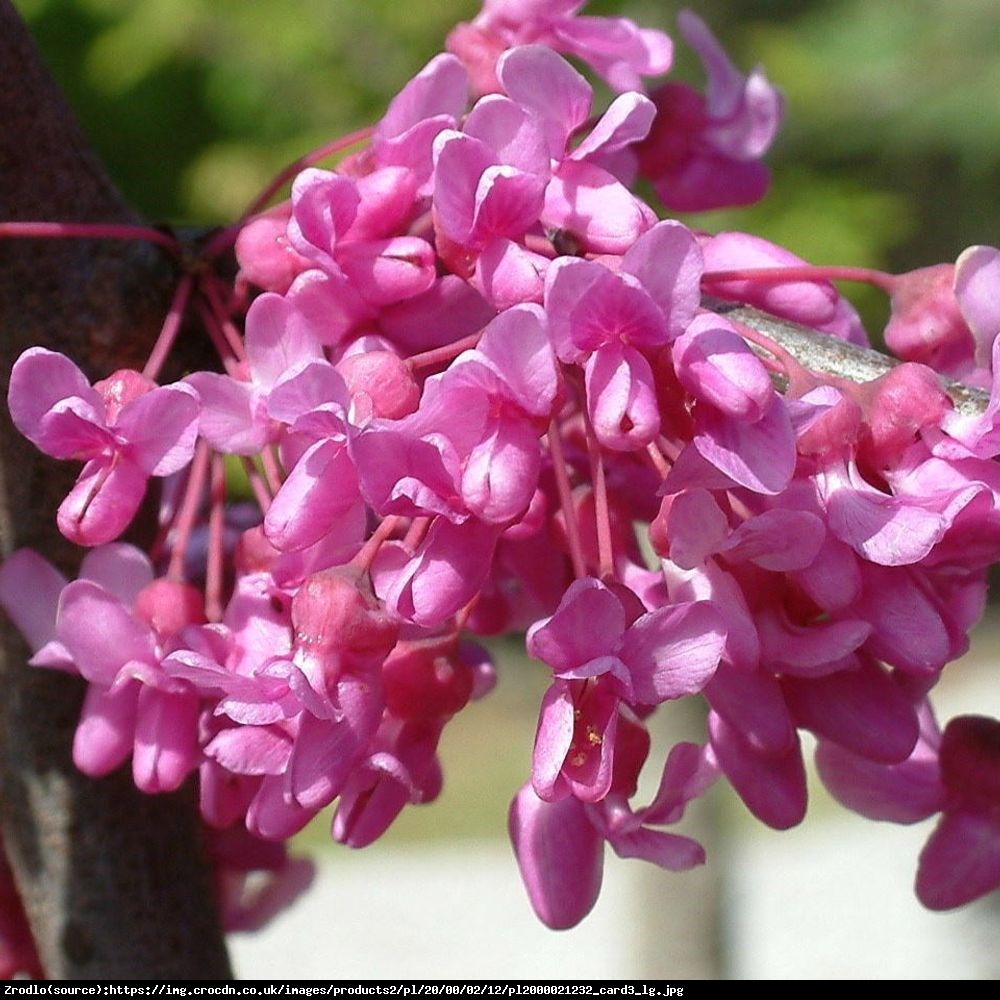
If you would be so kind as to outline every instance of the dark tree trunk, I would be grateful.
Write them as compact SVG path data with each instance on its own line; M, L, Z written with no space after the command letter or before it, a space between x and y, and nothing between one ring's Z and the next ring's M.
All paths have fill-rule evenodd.
M25 646L0 613L3 697L0 701L0 824L6 849L49 978L230 978L231 972L215 909L211 875L202 852L196 803L190 791L170 796L148 796L136 791L127 768L103 781L86 780L71 764L70 747L83 690L66 676L28 667ZM5 403L11 365L23 349L37 344L67 353L94 378L142 361L158 330L175 276L170 261L153 246L131 241L0 239L0 474L0 557L22 546L33 547L70 574L77 557L55 529L55 511L78 469L42 457L12 429ZM60 220L138 223L134 215L114 189L41 61L30 35L9 0L0 1L0 220Z

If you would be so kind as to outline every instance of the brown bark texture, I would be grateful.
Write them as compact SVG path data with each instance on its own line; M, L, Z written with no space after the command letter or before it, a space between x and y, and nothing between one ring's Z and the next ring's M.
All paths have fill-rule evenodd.
M0 820L5 848L49 979L222 979L232 977L218 921L211 875L202 850L197 808L191 788L171 796L145 796L134 787L128 767L107 778L91 781L75 770L69 755L83 690L71 677L27 666L28 650L0 611L0 671L4 693L0 703ZM0 528L0 556L30 545L72 576L78 556L56 531L55 510L79 471L74 463L55 463L35 451L13 428L5 406L10 368L23 349L36 344L66 353L93 378L142 362L157 333L176 276L170 261L158 249L142 242L69 239L0 239ZM44 220L139 223L108 179L42 61L26 27L9 0L0 0L0 220Z

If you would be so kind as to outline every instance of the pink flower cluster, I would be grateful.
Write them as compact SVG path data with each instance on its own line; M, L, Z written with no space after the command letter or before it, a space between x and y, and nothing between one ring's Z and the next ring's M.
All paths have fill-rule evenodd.
M166 386L129 370L92 385L69 359L36 348L14 365L8 404L17 427L47 454L86 463L59 516L60 529L90 550L72 583L32 552L15 553L0 571L0 601L34 648L34 664L81 674L90 684L73 751L81 770L100 776L130 760L137 786L149 792L175 789L197 773L203 817L211 829L282 842L333 803L332 837L357 848L379 838L406 804L432 801L443 784L436 748L447 721L495 684L495 665L474 638L527 630L527 650L551 680L539 716L531 776L510 808L510 835L534 910L552 928L575 925L597 901L605 849L681 871L705 860L700 844L672 830L691 801L724 776L756 818L777 829L799 824L808 807L801 730L817 736L822 778L846 804L883 819L943 818L921 861L917 892L929 906L955 906L1000 885L1000 721L955 719L940 736L926 697L984 609L986 569L1000 554L999 397L997 250L967 251L954 284L895 279L892 337L918 357L862 385L810 372L775 344L702 305L702 296L750 304L857 345L867 340L856 314L828 281L786 250L744 233L702 234L658 215L631 188L637 176L650 180L668 207L693 209L757 199L768 185L761 159L779 127L782 98L759 71L743 76L694 14L682 14L681 31L706 64L708 95L671 82L646 95L642 80L670 69L671 40L625 20L578 16L582 2L490 1L398 95L364 147L334 168L300 172L287 202L248 220L235 240L240 271L227 316L206 286L205 324L219 348L220 367ZM663 703L696 695L708 705L705 741L670 747L651 803L633 801L652 747L646 720ZM149 477L162 477L160 535L149 554L116 540L139 507ZM942 368L995 386L985 414L960 413L928 363L948 357ZM619 93L597 112L591 85L566 55L605 78ZM223 455L256 498L226 507ZM934 311L950 310L951 325L922 336Z

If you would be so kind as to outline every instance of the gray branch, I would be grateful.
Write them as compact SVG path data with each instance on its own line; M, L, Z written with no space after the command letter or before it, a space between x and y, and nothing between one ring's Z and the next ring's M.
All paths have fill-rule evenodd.
M722 302L712 299L707 305L727 318L763 334L789 353L805 368L820 374L844 378L857 383L869 382L885 374L901 362L877 351L856 346L838 338L774 316L752 307ZM957 410L965 415L976 416L985 412L990 398L988 393L952 380L941 378L942 386L955 404ZM753 350L762 356L770 354L763 347L750 342ZM779 379L779 388L785 388Z

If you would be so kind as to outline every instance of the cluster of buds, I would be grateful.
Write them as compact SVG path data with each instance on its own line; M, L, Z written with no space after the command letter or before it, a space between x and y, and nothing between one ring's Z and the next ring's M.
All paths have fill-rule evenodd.
M804 819L808 788L799 732L817 737L820 776L838 798L869 816L905 821L942 814L920 865L916 891L929 907L955 907L1000 885L1000 721L965 716L938 730L927 696L984 609L987 568L1000 557L1000 354L1000 252L980 246L933 273L868 276L893 294L890 341L908 361L863 384L811 370L778 344L728 315L725 303L746 303L854 346L868 343L862 323L822 270L759 238L735 231L709 235L657 214L633 189L641 178L671 210L753 202L768 188L763 155L779 128L783 99L762 73L741 74L697 16L682 13L679 28L707 70L707 93L677 82L646 88L671 68L672 40L627 20L580 16L581 0L490 0L400 92L363 146L330 170L311 165L295 177L288 202L254 213L231 231L240 269L234 285L203 269L178 291L218 348L219 368L157 385L177 309L144 372L120 371L93 386L69 358L35 347L13 366L8 403L16 427L48 455L86 463L59 513L60 530L89 551L72 583L30 550L14 554L0 570L0 602L34 648L34 665L80 674L90 683L73 750L78 767L97 776L131 761L136 784L148 793L173 790L197 774L203 819L217 834L283 842L333 804L333 839L358 848L377 839L407 804L432 801L443 784L436 748L447 722L496 683L495 665L478 639L526 630L528 652L552 679L541 706L530 777L511 805L510 834L532 906L549 927L575 925L597 901L605 848L679 872L705 860L700 844L672 830L690 802L723 777L760 821L783 830ZM652 742L646 721L663 703L690 696L707 703L705 739L662 748L658 789L649 805L634 802ZM162 479L159 536L148 553L120 540L154 478ZM994 392L988 406L967 413L947 393L932 365ZM617 96L599 113L584 69L601 77ZM225 502L235 470L242 470L243 499Z

